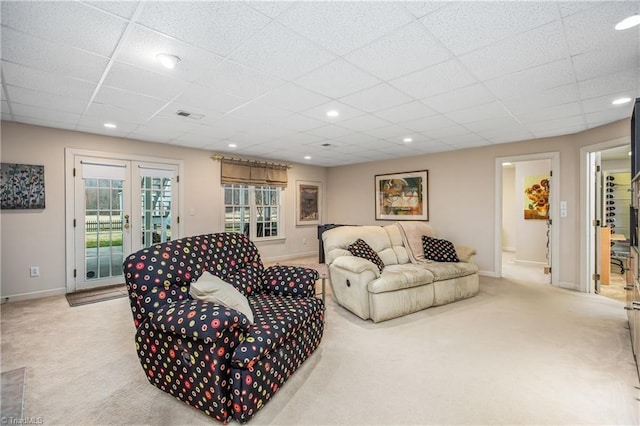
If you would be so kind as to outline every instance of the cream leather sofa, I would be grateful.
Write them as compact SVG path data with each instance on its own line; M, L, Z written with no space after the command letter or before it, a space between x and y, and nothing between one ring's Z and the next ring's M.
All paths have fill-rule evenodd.
M326 263L329 267L331 289L338 303L361 318L378 322L406 315L427 308L446 304L477 295L479 288L478 268L474 261L475 250L464 246L454 246L460 262L454 263L424 261L420 243L422 235L438 237L430 225L424 222L416 223L400 222L385 226L341 226L325 231L322 235ZM346 248L358 239L362 239L376 252L384 263L383 272L371 261L352 255Z

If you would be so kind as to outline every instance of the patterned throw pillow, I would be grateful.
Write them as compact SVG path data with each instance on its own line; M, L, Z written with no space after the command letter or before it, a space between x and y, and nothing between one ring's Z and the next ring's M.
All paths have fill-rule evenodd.
M438 262L459 262L459 260L454 245L448 240L434 238L424 235L422 237L423 248L425 259Z
M379 256L364 240L358 238L355 242L348 246L347 250L354 256L362 258L370 261L377 265L381 273L385 265Z

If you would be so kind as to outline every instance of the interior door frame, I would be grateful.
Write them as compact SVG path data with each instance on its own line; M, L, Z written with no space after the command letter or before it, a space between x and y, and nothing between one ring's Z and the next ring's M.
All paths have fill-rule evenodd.
M559 272L560 268L559 255L559 239L561 223L559 219L559 204L560 160L560 152L544 152L542 153L496 157L495 162L495 185L494 236L494 269L496 277L502 277L502 228L503 218L502 214L503 196L503 163L508 162L519 162L541 160L550 160L552 173L550 189L550 201L549 218L553 221L550 228L551 252L551 284L555 286L559 286Z
M593 198L588 195L591 188L591 164L589 158L591 153L597 152L626 145L630 145L631 141L629 136L625 136L608 141L586 146L580 147L580 200L582 200L580 207L580 260L579 258L580 271L579 276L580 280L578 290L587 293L595 293L595 286L591 277L595 270L595 257L596 243L592 237L593 230L592 221L594 219L590 203Z
M69 293L76 291L76 278L74 277L75 263L74 221L75 215L75 180L78 176L74 176L75 156L89 157L93 157L97 159L120 160L121 161L159 163L174 165L178 167L178 176L184 175L184 167L183 160L130 154L72 148L65 148L65 164L64 168L65 172L65 282L66 292ZM184 217L184 179L177 179L178 194L177 207L178 217ZM183 223L177 223L175 231L172 235L173 238L178 238L182 236Z

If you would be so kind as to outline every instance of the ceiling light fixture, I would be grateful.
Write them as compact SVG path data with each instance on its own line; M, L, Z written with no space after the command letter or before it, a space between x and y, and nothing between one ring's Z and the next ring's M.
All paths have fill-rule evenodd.
M115 128L117 127L116 124L110 123L104 123L104 127L109 128Z
M505 162L501 164L504 166L510 166L513 164L510 162Z
M171 54L165 53L161 53L156 56L156 59L166 68L170 69L174 69L178 62L182 61L179 57Z
M339 112L336 110L331 110L326 113L326 115L329 117L337 117L339 116Z
M305 160L310 160L312 157L308 155L307 155L305 156L304 157Z
M229 143L228 146L230 148L235 148L238 146L234 143Z
M627 97L621 97L623 98L619 98L613 101L612 100L612 105L619 105L627 103L631 101L631 98Z
M403 140L403 142L408 143L412 142L414 140L410 137L405 137Z
M614 28L619 31L628 29L638 25L640 25L640 14L636 14L628 17L616 24Z

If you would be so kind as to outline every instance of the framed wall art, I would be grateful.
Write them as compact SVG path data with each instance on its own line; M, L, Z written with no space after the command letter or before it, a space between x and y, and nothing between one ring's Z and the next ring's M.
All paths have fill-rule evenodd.
M420 220L424 221L429 220L428 215L428 170L405 172L400 173L379 175L375 175L375 185L376 197L375 216L376 220Z
M321 223L322 199L322 185L320 182L302 181L296 181L296 225L317 225Z
M45 209L45 202L44 165L33 165L6 163L0 163L0 209Z

